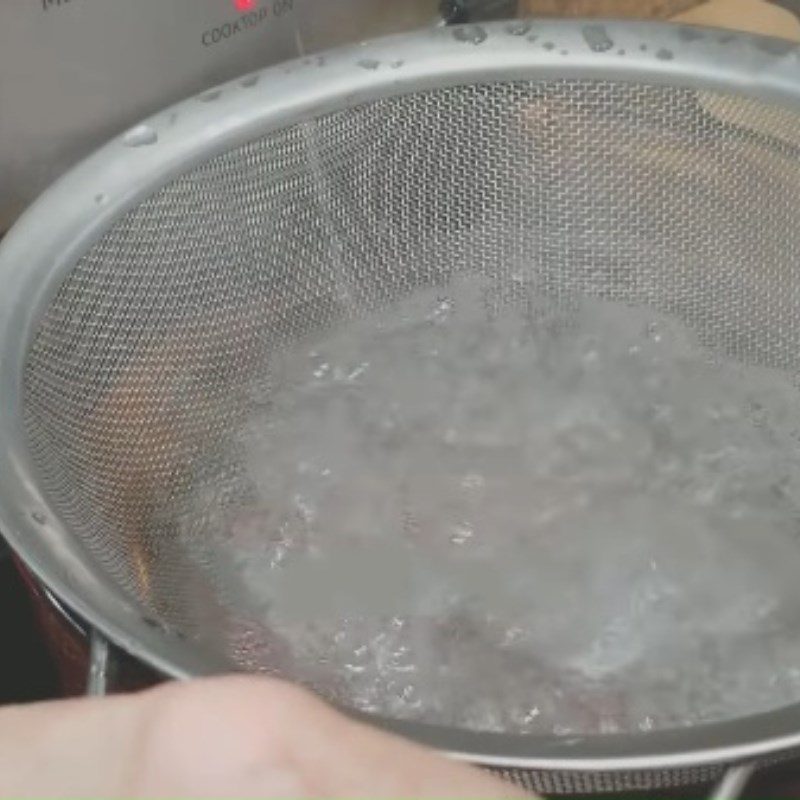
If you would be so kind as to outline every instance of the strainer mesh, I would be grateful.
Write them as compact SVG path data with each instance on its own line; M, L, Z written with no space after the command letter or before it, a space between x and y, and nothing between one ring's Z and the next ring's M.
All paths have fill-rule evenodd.
M258 625L230 601L226 577L176 543L172 529L190 485L200 480L231 485L230 506L243 502L235 493L237 467L219 448L247 410L270 397L269 352L309 331L327 329L423 285L439 284L455 273L476 270L503 282L520 264L534 270L542 291L557 302L580 293L644 304L679 315L707 341L740 359L796 372L799 352L798 277L800 173L800 124L794 113L749 99L681 88L606 81L562 80L449 87L380 100L288 127L218 156L174 180L122 217L76 264L43 317L26 364L24 403L29 446L49 503L107 573L152 615L189 637L197 637L243 666L258 668Z

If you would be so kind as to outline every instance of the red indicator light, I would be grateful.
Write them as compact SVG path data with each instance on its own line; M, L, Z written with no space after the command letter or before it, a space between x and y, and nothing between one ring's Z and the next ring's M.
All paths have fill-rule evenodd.
M242 12L246 12L254 10L256 6L256 0L233 0L233 3L237 11Z

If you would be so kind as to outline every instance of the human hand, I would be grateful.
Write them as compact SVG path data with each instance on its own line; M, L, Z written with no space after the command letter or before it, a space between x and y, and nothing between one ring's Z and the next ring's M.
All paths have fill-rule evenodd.
M522 798L528 795L473 768L453 762L417 746L344 717L305 691L270 679L255 677L233 677L167 684L141 694L0 708L0 797L96 797L111 798L158 797L314 798L320 797L419 798Z

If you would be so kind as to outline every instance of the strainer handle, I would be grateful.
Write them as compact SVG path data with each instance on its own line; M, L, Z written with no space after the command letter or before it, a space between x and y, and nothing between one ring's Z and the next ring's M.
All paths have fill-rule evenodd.
M756 768L754 764L740 764L728 768L723 775L714 788L708 800L738 800L741 796L747 785L753 776Z

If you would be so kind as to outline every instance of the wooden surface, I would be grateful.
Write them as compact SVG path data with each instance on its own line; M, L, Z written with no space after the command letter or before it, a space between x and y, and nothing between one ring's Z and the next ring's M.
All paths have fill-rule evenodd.
M796 15L791 12L763 0L710 0L676 16L674 20L691 24L708 25L734 29L800 41L800 21Z
M793 13L764 0L519 0L520 13L525 16L588 17L623 17L661 19L692 24L712 26L763 34L800 41L800 21Z
M699 4L699 0L520 0L520 10L522 14L530 16L599 17L637 17L665 19L687 10Z

